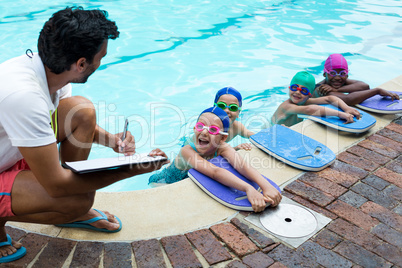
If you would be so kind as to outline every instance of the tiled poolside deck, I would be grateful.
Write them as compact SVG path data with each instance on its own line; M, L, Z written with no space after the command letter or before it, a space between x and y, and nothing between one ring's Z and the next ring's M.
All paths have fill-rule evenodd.
M1 265L1 267L402 267L402 155L402 117L338 155L336 162L331 166L319 172L307 172L285 187L283 195L333 220L326 227L296 249L289 246L244 219L249 213L239 213L235 217L206 228L183 234L147 240L118 242L102 242L80 241L52 237L8 226L7 230L13 238L22 242L27 249L27 255L18 261Z

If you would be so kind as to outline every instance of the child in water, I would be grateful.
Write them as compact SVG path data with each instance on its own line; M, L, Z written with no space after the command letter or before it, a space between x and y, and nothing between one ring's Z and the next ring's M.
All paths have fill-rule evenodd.
M187 177L188 170L193 168L223 184L245 192L250 203L255 212L264 211L267 202L273 206L277 206L281 200L281 194L256 170L243 160L233 148L229 145L226 142L230 125L230 120L225 111L216 106L204 110L200 115L194 128L194 135L192 141L188 144L183 146L177 156L169 166L157 173L151 176L149 180L150 183L173 183L182 180ZM222 156L240 173L247 178L257 183L262 190L262 194L257 191L254 187L243 181L227 170L216 166L207 161L217 156Z
M340 54L331 54L325 62L323 76L326 78L316 85L316 89L312 97L318 97L332 95L339 97L348 105L353 105L358 104L371 97L378 94L382 96L388 96L399 101L399 95L379 88L370 89L368 84L361 81L349 79L348 76L348 65L346 59Z
M356 109L349 107L346 103L336 96L327 96L316 98L310 98L315 88L315 79L311 74L305 71L299 71L292 79L289 88L289 99L282 103L277 109L271 119L273 124L279 124L287 126L291 126L303 120L296 115L298 114L302 114L322 116L337 116L343 119L348 123L352 123L354 117L360 118L360 114ZM317 104L331 104L342 109L344 112L320 106Z
M249 130L240 122L235 120L239 117L242 105L242 97L239 91L238 91L232 87L226 87L219 90L216 94L214 102L214 106L217 106L222 109L228 114L230 121L230 125L226 142L230 141L238 135L244 138L248 138L255 133ZM234 147L235 150L239 150L242 149L247 150L251 150L252 148L250 143L244 143Z

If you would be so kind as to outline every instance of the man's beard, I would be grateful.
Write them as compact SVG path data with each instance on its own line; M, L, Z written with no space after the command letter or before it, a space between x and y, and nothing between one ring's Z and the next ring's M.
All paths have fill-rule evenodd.
M96 69L93 68L93 65L90 65L87 70L83 75L82 77L78 78L75 79L70 82L72 83L86 83L89 77L90 76L94 73Z

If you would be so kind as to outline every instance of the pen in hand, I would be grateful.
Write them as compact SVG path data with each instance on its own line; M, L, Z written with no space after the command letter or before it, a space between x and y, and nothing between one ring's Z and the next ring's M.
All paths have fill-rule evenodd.
M127 120L126 118L125 123L122 136L121 139L124 143L124 139L125 140L128 128L128 118ZM123 151L124 147L123 149L124 146L121 146L120 150Z

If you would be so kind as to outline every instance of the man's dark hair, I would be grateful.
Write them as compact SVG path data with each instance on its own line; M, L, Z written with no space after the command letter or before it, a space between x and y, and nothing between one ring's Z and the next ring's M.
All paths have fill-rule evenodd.
M106 39L115 39L120 35L115 22L107 19L108 15L106 11L98 10L85 10L81 7L69 7L53 14L51 18L45 23L38 40L38 49L39 55L44 64L55 74L59 74L70 69L71 64L75 63L78 59L83 57L91 64L96 53L100 51L101 46Z

